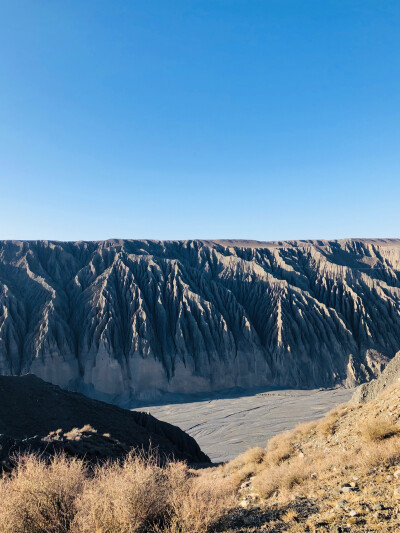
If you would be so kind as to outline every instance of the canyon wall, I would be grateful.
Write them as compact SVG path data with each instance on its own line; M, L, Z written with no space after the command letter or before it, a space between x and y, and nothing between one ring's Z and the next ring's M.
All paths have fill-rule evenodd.
M294 387L328 387L340 384L352 386L375 377L400 348L400 240L349 239L338 241L298 241L265 243L252 241L176 241L114 240L91 242L0 241L0 375L15 375L31 373L55 384L100 398L113 400L150 399L165 393L192 393L241 386L278 385Z

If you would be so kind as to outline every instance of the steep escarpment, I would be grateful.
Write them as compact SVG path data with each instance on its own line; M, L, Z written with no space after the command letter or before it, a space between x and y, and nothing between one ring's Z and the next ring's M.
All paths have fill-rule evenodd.
M99 242L0 241L0 374L18 375L30 372L61 386L108 399L148 398L163 392L191 393L237 386L276 385L311 387L343 384L353 385L376 376L400 348L400 240L297 241L273 243L246 241L170 241L111 240Z

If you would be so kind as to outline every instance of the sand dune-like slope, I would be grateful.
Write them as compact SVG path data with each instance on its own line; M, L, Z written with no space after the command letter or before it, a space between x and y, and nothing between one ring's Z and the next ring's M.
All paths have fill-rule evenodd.
M310 388L340 384L353 385L376 376L400 348L400 240L299 241L266 243L251 241L167 241L113 240L97 242L0 241L0 374L18 375L30 372L61 386L107 399L151 398L160 393L190 393L228 388L273 385Z

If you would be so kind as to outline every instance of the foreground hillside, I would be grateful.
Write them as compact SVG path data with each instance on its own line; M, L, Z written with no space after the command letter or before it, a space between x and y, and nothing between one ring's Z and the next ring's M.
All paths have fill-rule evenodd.
M106 399L148 398L164 392L185 393L272 384L308 388L341 384L354 385L377 375L389 358L393 357L400 344L400 240L299 241L272 243L244 241L111 241L92 242L0 241L0 374L17 375L29 372L61 386Z
M400 531L400 384L396 383L375 399L365 404L343 404L318 421L300 425L296 429L273 438L265 449L255 447L217 470L223 479L231 479L238 488L238 500L245 511L231 514L232 523L227 522L225 531L236 531L240 527L246 531L306 531L345 532Z
M0 376L0 464L7 469L10 465L9 457L16 453L37 452L44 458L58 452L64 452L69 456L80 457L93 463L102 462L112 459L123 459L132 448L148 453L150 448L157 452L161 458L173 458L187 461L191 463L209 463L209 459L200 449L195 440L177 427L167 423L160 421L148 414L125 410L115 406L87 398L81 394L64 391L58 387L44 382L35 376L29 375L21 377L10 377Z
M227 533L294 532L395 532L400 530L400 384L396 383L368 403L341 405L321 420L302 425L269 441L267 448L254 448L223 465L202 470L191 470L185 463L173 462L160 467L155 457L130 455L122 462L110 463L91 470L84 461L58 456L49 464L34 456L20 457L10 474L5 474L0 482L0 533L134 533L200 533L223 532Z

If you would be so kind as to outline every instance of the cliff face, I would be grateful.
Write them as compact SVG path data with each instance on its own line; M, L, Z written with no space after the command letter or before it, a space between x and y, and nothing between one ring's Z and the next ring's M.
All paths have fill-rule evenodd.
M17 375L29 372L58 385L105 398L130 396L145 399L160 392L183 393L270 384L307 387L331 386L340 383L352 385L375 376L400 347L400 240L297 241L273 243L246 241L152 241L111 240L99 242L2 241L0 245L0 374Z

